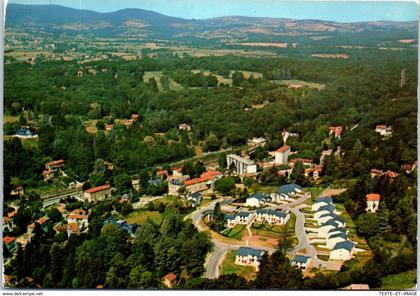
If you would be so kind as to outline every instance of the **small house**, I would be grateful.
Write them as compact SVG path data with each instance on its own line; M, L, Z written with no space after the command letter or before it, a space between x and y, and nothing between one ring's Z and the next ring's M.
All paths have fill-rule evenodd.
M345 260L343 261L351 260L354 253L354 248L355 244L353 242L349 241L344 241L336 244L333 248L330 253L330 260Z
M21 127L16 133L15 136L16 138L25 139L31 139L36 138L39 136L34 131L30 129L25 127Z
M268 210L260 209L256 211L256 221L259 222L278 225L283 225L287 223L290 218L290 215L284 212L276 210Z
M194 193L193 193L189 196L188 196L187 200L191 202L192 207L196 207L200 205L202 198L202 197L201 193L197 192L196 192Z
M12 253L16 251L18 248L17 242L15 237L13 237L7 236L3 238L3 242L6 247L8 251Z
M342 134L343 128L342 126L330 126L329 129L329 133L330 135L334 135L334 138L336 138L340 139Z
M274 151L272 154L274 154L275 159L274 161L275 165L284 165L288 163L288 158L291 152L291 150L290 146L287 145L283 145L283 146Z
M337 233L336 233L329 236L327 238L326 244L327 248L332 249L333 249L336 244L340 242L343 242L347 240L347 236L345 233L341 232Z
M163 284L168 288L173 288L174 285L177 277L175 274L171 273L170 273L166 275L161 279L163 280Z
M236 254L235 260L235 264L238 265L251 266L255 267L256 271L260 270L259 269L259 266L263 255L265 251L259 249L255 249L246 247L240 247Z
M392 135L392 128L393 127L382 124L379 124L381 125L376 125L375 132L379 133L382 136L387 137Z
M179 125L179 130L190 132L191 131L191 127L190 125L186 123L183 123Z
M256 207L258 208L264 205L269 201L269 197L265 194L261 192L258 192L246 198L246 204L244 205L251 207Z
M310 264L312 260L312 258L308 256L300 255L295 255L293 259L291 261L291 266L295 266L300 269L304 271L307 269Z
M376 193L371 193L366 195L366 204L367 202L366 212L369 212L374 213L378 210L379 206L379 203L381 199L381 195Z

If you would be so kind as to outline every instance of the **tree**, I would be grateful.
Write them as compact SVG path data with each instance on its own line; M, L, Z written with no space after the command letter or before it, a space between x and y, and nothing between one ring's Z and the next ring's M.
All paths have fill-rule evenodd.
M123 203L123 204L121 208L121 214L126 217L130 213L134 210L132 204L128 202L127 202Z
M378 234L379 228L377 216L374 214L368 213L364 213L360 215L359 215L355 221L357 232L362 236L367 239Z
M232 82L233 86L239 86L245 79L245 78L242 72L236 71L232 74Z
M221 207L219 202L218 201L215 205L213 216L213 218L210 223L210 228L216 231L220 231L225 228L226 220L224 213L221 211Z
M160 202L158 208L158 212L160 213L164 213L166 208L166 205L162 202Z
M305 169L303 164L302 161L298 161L296 162L290 177L297 184L303 186L307 185L307 181L305 175Z
M235 187L235 179L231 177L223 177L215 182L215 190L220 193L225 194L230 194Z
M384 201L380 201L377 213L377 220L379 232L382 236L390 231L389 220L389 211L386 206Z

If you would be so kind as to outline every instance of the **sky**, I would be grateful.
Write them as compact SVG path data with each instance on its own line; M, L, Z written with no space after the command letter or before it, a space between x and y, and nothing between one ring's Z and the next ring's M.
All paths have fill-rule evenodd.
M330 1L311 1L257 0L9 0L8 3L31 4L56 4L74 8L91 10L101 12L110 12L126 8L138 8L155 11L166 15L180 17L188 19L200 19L232 15L270 17L304 19L316 19L343 22L374 21L384 20L403 21L417 20L419 10L415 1Z

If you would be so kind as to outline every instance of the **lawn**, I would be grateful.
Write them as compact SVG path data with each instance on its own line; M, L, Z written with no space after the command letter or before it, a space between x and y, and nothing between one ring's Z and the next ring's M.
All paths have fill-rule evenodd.
M264 223L254 223L252 226L251 230L253 234L254 235L270 237L275 238L279 238L281 233L282 229L285 226L275 225L271 225Z
M161 214L157 211L150 211L139 209L140 210L136 210L129 214L128 218L125 220L129 223L135 223L139 225L143 224L147 219L151 219L155 224L160 225L160 224L162 220L162 214Z
M43 196L54 193L64 190L68 189L66 186L61 183L55 182L53 183L46 183L40 186L25 189L25 191L35 193L42 197Z
M5 124L8 123L18 122L19 120L19 115L14 116L12 115L4 115L3 118L3 120Z
M253 193L260 192L267 193L272 193L276 192L279 186L269 185L261 185L257 183L254 183L251 189L252 189Z
M413 288L416 284L417 273L416 269L414 269L409 271L397 274L391 275L381 278L382 282L382 286L378 288L380 289L387 290L401 290Z
M324 187L309 187L304 189L309 190L307 191L311 192L311 198L313 202L325 189Z
M236 225L235 227L230 229L226 229L222 232L225 236L238 240L242 240L242 237L248 233L246 229L246 225Z
M162 71L146 71L144 72L143 81L146 82L151 78L155 78L159 91L163 91L163 88L161 80L163 73ZM173 79L169 78L169 89L172 90L182 90L183 88L180 84L176 83Z
M221 274L236 274L245 278L248 280L251 280L255 278L256 274L255 268L250 266L245 266L237 265L235 264L236 252L238 251L232 250L227 253L225 258L221 267Z

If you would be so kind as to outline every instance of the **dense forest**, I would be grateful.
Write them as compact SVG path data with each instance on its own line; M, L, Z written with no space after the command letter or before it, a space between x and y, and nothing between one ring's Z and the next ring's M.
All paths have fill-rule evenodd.
M27 199L15 201L9 192L19 185L32 189L45 184L41 174L47 161L65 159L67 176L87 183L84 188L105 184L108 180L120 195L127 192L134 177L139 178L145 194L160 194L167 191L166 184L148 187L148 181L155 176L157 168L170 169L172 163L194 157L198 150L202 153L221 152L219 160L221 170L226 169L225 149L245 147L251 137L265 137L268 146L254 150L250 157L259 161L284 144L281 135L283 129L299 134L298 138L291 137L286 141L296 153L292 157L310 158L319 163L323 150L331 149L334 153L326 158L319 185L347 187L347 191L334 200L342 204L355 222L358 234L367 240L374 257L363 266L355 269L345 264L340 272L333 274L318 273L315 277L302 279L301 272L290 266L281 246L274 254L264 256L255 280L250 282L236 275L223 275L215 281L202 278L206 254L211 250L210 238L185 220L181 208L174 206L159 209L164 218L159 225L150 221L140 225L134 238L112 225L103 225L112 212L130 212L114 200L102 202L96 205L75 203L72 207L84 207L91 210L88 233L78 236L55 233L51 226L64 218L56 211L47 211L49 220L44 228L36 225L35 236L24 251L20 248L6 272L16 274L19 284L25 287L31 284L24 281L29 277L46 288L90 288L102 285L107 288L162 288L161 277L170 272L182 275L177 287L200 289L245 288L314 289L335 289L356 282L369 284L373 288L380 286L380 277L416 268L417 224L416 173L407 173L400 166L413 163L417 158L417 51L410 49L400 52L372 49L342 50L352 56L348 59L319 59L308 57L312 49L300 51L305 57L297 55L257 58L228 55L207 57L178 56L167 50L158 52L155 58L145 57L129 61L115 57L95 62L65 61L49 61L39 57L33 62L22 62L6 57L4 115L18 120L4 121L4 200L16 202L21 206L14 219L16 226L12 233L19 235L25 232L27 224L45 215L38 194L28 194ZM279 185L286 183L286 178L278 175L277 169L262 171L257 180L260 184ZM377 215L367 214L365 195L372 192L379 193L383 198ZM215 183L219 193L236 195L235 185L240 179L228 176ZM31 126L40 137L36 140L22 140L12 137L21 126ZM303 186L311 186L313 182L304 176L302 165L298 162L289 179ZM203 162L186 162L182 171L197 178L204 170ZM311 82L323 86L294 88L281 84L282 80ZM377 124L392 125L392 137L384 138L374 131ZM372 168L399 173L397 178L370 177ZM330 125L344 126L341 140L329 135ZM330 43L346 37L336 33L331 40L323 40L317 52L326 50ZM403 252L390 252L386 246L388 242L401 242ZM292 52L287 48L270 50L280 55ZM122 123L138 113L139 118L127 126ZM191 131L178 129L183 122L191 127ZM405 68L406 82L401 86L401 72ZM249 188L254 182L246 179L242 182ZM366 35L360 43L369 43Z

